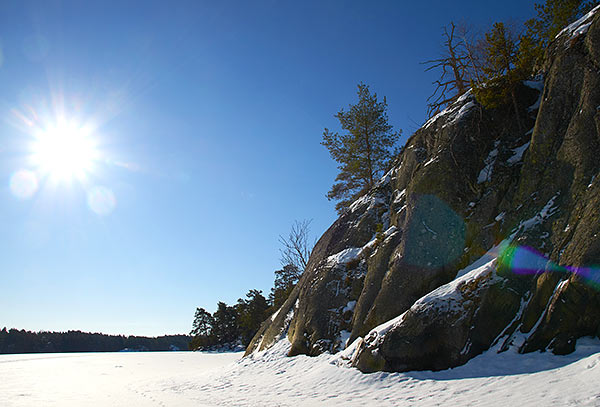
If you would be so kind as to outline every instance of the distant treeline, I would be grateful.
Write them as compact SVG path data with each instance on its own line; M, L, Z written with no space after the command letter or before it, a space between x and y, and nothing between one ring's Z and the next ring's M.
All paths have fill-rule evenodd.
M78 331L56 332L33 332L24 330L12 329L8 330L5 328L0 331L0 354L25 353L82 352L112 352L125 350L136 351L154 351L187 350L191 337L184 335L171 335L155 337L108 335L98 333L90 333Z

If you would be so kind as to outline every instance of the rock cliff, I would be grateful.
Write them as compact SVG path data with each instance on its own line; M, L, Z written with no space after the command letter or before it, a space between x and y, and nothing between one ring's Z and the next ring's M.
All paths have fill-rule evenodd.
M525 82L518 91L519 122L512 108L489 110L482 108L470 93L427 122L408 141L390 170L369 193L358 200L320 237L303 276L282 308L263 324L246 353L264 349L286 335L291 343L290 356L340 351L351 345L350 362L365 372L380 370L444 369L462 364L497 343L502 350L515 345L522 352L547 349L559 354L572 352L578 337L600 334L600 269L594 267L600 263L600 159L600 8L567 28L550 44L539 80Z

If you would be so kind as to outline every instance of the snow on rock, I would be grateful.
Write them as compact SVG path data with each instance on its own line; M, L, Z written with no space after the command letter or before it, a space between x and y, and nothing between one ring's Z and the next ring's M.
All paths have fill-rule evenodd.
M417 300L406 312L374 328L365 336L364 340L371 348L379 346L383 341L387 333L391 330L401 325L404 321L408 313L418 313L427 312L433 315L440 315L450 313L460 314L466 301L463 295L466 287L470 286L474 281L485 279L487 285L495 282L498 277L496 275L496 264L500 247L500 245L492 249L478 260L468 267L458 272L457 276L453 281L441 286Z
M350 300L344 308L343 307L342 314L349 311L353 312L357 302L356 300L352 300L351 302Z
M404 189L400 191L396 191L395 194L394 192L395 196L393 200L393 203L396 204L400 203L404 199L406 191L406 189Z
M521 146L517 147L512 150L513 151L513 155L507 160L507 163L512 164L514 164L522 161L522 158L525 151L526 151L530 144L530 142L527 142Z
M537 79L531 80L526 80L522 83L526 86L532 89L539 90L537 91L542 92L544 88L544 82L542 78L540 77L535 78Z
M342 264L346 264L356 259L359 255L363 247L352 247L343 250L336 254L332 255L327 258L327 265L331 267Z
M540 79L532 80L527 80L523 82L524 85L530 88L537 90L539 94L538 98L534 104L528 107L528 112L532 112L538 110L541 104L543 93L544 86L544 82L543 79L539 78Z
M425 167L433 163L439 159L437 158L439 157L435 156L434 157L427 161L424 165L424 167Z
M463 288L467 286L472 282L480 279L484 277L489 277L487 282L493 282L496 277L496 269L497 251L495 258L492 254L491 250L487 263L468 271L446 284L439 287L416 301L411 308L412 311L420 311L424 309L430 309L451 311L455 311L459 312L462 306L463 298Z
M454 125L458 123L475 107L476 107L476 103L474 101L470 100L469 102L462 106L456 115L452 118L450 122L445 124L443 127L444 128L448 126Z
M508 244L508 241L504 241L497 245L492 248L481 257L474 262L468 266L458 271L455 279L460 278L476 270L478 270L482 267L487 265L491 262L498 258L499 254L504 247Z
M423 128L427 128L433 124L441 118L448 116L447 119L448 123L446 123L443 127L449 125L458 123L472 108L476 106L471 90L469 90L464 94L459 97L457 101L433 117L428 120L423 126Z
M526 231L542 223L547 219L554 215L559 209L553 205L555 205L555 201L558 196L558 194L550 199L546 204L537 214L530 218L526 220L521 221L509 238L511 240L520 232Z
M342 330L339 334L338 339L341 345L340 345L343 350L346 346L349 339L352 333L346 330Z
M587 33L590 26L593 18L596 12L600 11L600 5L598 5L585 15L562 30L555 38L557 38L563 35L569 34L569 38L574 38Z
M367 206L366 211L368 211L372 209L376 206L381 204L385 204L385 200L381 197L370 195L366 195L359 198L349 206L350 212L354 212L360 208Z
M392 168L392 169L382 176L380 180L377 182L376 186L380 186L388 184L392 179L395 171L396 171L396 168Z
M281 308L280 308L274 313L273 314L270 318L273 322L281 310Z
M499 141L496 141L494 145L494 149L490 151L490 152L484 162L484 166L480 172L478 176L477 183L479 184L490 181L492 176L493 168L499 151L498 150Z
M340 265L344 265L355 260L361 256L366 251L371 249L377 245L378 238L375 235L372 240L371 240L362 247L353 247L347 248L335 254L328 257L326 263L328 267L334 267ZM387 230L383 232L383 239L387 239L393 235L397 232L396 226L390 226Z

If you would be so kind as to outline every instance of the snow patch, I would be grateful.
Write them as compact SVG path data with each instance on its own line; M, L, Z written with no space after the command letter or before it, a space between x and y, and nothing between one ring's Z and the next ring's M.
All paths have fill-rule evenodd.
M517 147L512 150L514 154L506 161L510 164L514 164L521 161L524 153L526 151L530 144L530 142L527 142L521 146Z
M281 310L281 308L280 308L271 316L270 320L271 318L271 321L274 321L277 316Z
M528 230L537 225L541 224L547 219L555 214L558 210L558 208L554 206L554 202L558 196L556 193L547 203L536 215L529 219L521 221L514 232L510 236L509 240L512 240L519 232L523 232Z
M405 195L406 191L406 189L402 189L404 190L398 191L394 194L396 195L393 201L394 204L396 204L400 203L403 199Z
M592 22L592 20L596 12L600 11L600 5L598 5L585 15L562 30L555 38L557 38L565 34L570 34L570 39L574 38L587 33Z
M331 267L342 264L346 264L356 259L359 255L362 250L362 247L352 247L343 250L336 254L332 255L327 258L327 266Z
M433 163L439 159L437 158L439 157L435 156L434 157L427 161L424 165L424 167L425 167Z
M389 183L393 177L393 173L397 170L394 168L390 170L384 175L383 175L376 185L376 186L380 186L385 185Z
M481 257L474 262L468 266L458 271L455 279L460 278L470 273L475 270L477 270L495 260L498 256L501 248L507 245L508 241L504 241L499 244L493 247Z
M341 345L341 349L345 349L348 341L350 339L351 333L351 332L345 330L341 330L338 338Z
M541 104L544 86L544 82L543 79L539 79L535 80L527 80L523 82L524 85L530 88L537 90L539 93L538 97L535 103L532 105L528 107L528 112L532 112L538 110Z
M444 110L428 120L423 126L424 130L425 129L432 125L439 119L443 117L448 116L448 122L443 127L444 127L458 123L475 105L471 89L464 94L459 97L456 102L445 109Z
M477 183L479 184L490 181L492 176L493 168L497 158L498 152L499 139L494 144L494 149L490 151L490 152L484 162L484 166L480 172L478 176Z
M544 81L540 78L541 79L530 80L526 80L522 83L526 86L532 89L539 90L537 91L542 92L544 88Z
M376 206L380 204L385 204L385 202L382 198L371 195L366 195L359 198L349 206L350 212L354 212L358 209L368 204L366 211L368 211L372 209Z
M356 305L357 301L353 300L354 301L349 301L345 307L343 308L342 313L342 314L348 311L354 311L354 309Z
M469 101L469 102L462 106L458 113L456 114L454 118L452 118L452 121L444 125L443 128L447 127L448 126L454 125L460 122L476 105L473 101Z

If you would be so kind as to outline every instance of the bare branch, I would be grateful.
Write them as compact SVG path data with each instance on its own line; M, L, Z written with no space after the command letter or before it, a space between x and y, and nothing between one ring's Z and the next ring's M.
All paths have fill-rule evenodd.
M309 243L310 224L313 220L305 220L299 221L295 220L287 238L279 235L279 243L283 246L280 250L281 255L280 260L282 266L292 265L302 272L306 269L310 255L314 246L314 244Z

